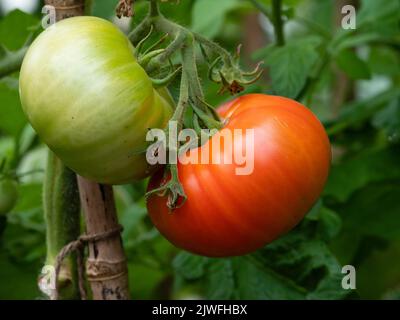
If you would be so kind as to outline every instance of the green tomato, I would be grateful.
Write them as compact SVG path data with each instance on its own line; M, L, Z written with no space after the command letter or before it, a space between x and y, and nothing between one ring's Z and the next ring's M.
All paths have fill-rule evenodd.
M12 210L15 205L17 201L18 195L17 187L17 183L12 180L7 179L3 180L0 180L0 215L3 215L7 213Z
M122 184L143 178L151 174L153 168L146 161L145 152L149 143L145 139L148 129L165 127L173 111L171 99L167 90L156 90L147 74L137 61L133 47L126 36L112 23L96 17L76 17L61 21L46 30L33 42L24 59L20 74L20 97L23 108L32 126L40 137L64 163L79 174L94 181L109 184Z

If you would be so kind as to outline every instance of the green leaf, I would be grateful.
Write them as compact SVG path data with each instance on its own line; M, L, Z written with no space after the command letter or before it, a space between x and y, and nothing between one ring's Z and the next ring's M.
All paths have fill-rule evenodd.
M14 10L8 14L5 18L0 21L0 43L8 49L13 51L22 47L26 41L28 37L32 32L33 27L37 26L39 20L35 17L19 10Z
M383 22L384 23L390 20L397 19L400 17L400 5L399 1L395 0L385 0L384 5L382 2L374 0L361 0L361 8L357 16L358 20L359 27L365 26L365 25L377 22L379 23Z
M383 40L384 37L379 33L374 30L374 31L358 34L354 34L342 31L343 32L338 32L337 36L333 39L330 45L330 49L333 53L337 53L342 51L346 49L353 48L367 44L371 42L376 41Z
M220 299L224 300L232 298L235 286L234 278L234 274L233 263L231 259L217 259L212 261L207 271L208 284L208 288L207 297L212 300Z
M274 49L267 51L267 54L265 58L267 64L270 68L270 74L272 82L272 87L276 94L292 98L296 98L303 88L309 75L320 57L316 49L320 42L318 38L313 37L295 41L287 44L283 47L275 47Z
M19 135L26 123L26 119L23 112L21 107L18 89L14 87L10 87L3 78L0 82L0 99L1 103L0 108L0 130L4 131L9 134L14 135Z
M335 58L335 60L340 69L346 73L350 78L355 79L369 79L371 76L368 66L364 61L360 59L354 51L350 50L342 50Z
M17 170L17 174L20 176L19 181L22 183L30 184L33 183L42 183L44 178L45 169L47 160L48 148L43 145L41 145L31 150L24 155L19 162Z
M369 56L368 64L370 67L371 71L378 74L382 74L392 76L400 73L400 58L398 52L390 48L381 46L383 47L372 47Z
M3 248L0 249L0 279L9 279L6 281L2 280L2 284L0 287L0 300L9 299L28 299L33 300L39 297L40 293L36 281L40 268L38 264L34 264L24 265L18 264L7 256L7 254Z
M350 293L341 287L341 267L325 243L318 238L318 234L321 230L314 232L313 219L304 222L294 230L260 250L247 256L221 259L207 259L206 263L200 257L185 253L180 254L174 262L174 266L176 273L189 280L197 279L202 283L206 280L207 298L213 299L340 299L345 297ZM330 235L338 231L338 220L332 211L326 209L321 211L317 224L322 224Z
M235 259L236 269L237 288L236 299L250 299L254 300L259 299L277 300L298 299L305 299L305 290L295 284L292 280L277 273L259 263L254 263L254 261L246 259L246 257Z
M369 185L358 191L343 205L336 209L344 219L343 227L345 232L354 232L356 231L362 234L367 235L378 236L389 240L394 239L400 239L400 214L400 204L399 200L400 196L400 179L396 180L394 178L389 182L382 182Z
M359 155L349 159L340 164L333 166L327 184L325 188L324 195L333 197L339 201L343 202L347 200L351 194L360 189L373 182L378 182L390 179L400 179L400 149L397 145L393 147L381 150L370 151Z
M5 159L6 168L8 168L8 164L12 161L14 155L15 149L15 141L13 138L9 137L4 137L0 138L0 165L2 164Z
M341 111L337 119L331 122L324 122L327 127L327 131L328 135L333 135L337 134L341 132L347 128L353 126L358 125L363 122L368 120L375 114L387 106L392 101L400 97L400 92L397 87L393 87L378 94L372 98L366 99L364 100L351 102L341 107Z
M223 25L225 17L228 12L232 10L240 4L240 2L236 0L196 0L193 7L192 12L192 30L199 33L208 38L213 38L217 35L221 29Z
M336 212L325 207L324 206L321 210L319 220L318 231L321 236L322 240L328 241L332 239L337 235L338 235L342 227L342 220L338 214Z
M307 235L307 224L303 224L285 236L277 240L256 253L257 258L261 261L265 268L269 268L294 282L304 290L305 297L309 299L340 299L345 297L350 293L342 289L340 282L341 278L341 267L338 262L325 243L311 235Z
M202 277L204 274L205 267L208 262L208 259L204 257L190 254L186 252L182 252L176 256L173 262L173 266L175 270L181 274L184 278L189 279L196 279Z
M400 99L396 99L391 102L388 107L382 110L375 115L372 120L372 124L377 128L383 129L387 137L389 142L396 143L400 141Z

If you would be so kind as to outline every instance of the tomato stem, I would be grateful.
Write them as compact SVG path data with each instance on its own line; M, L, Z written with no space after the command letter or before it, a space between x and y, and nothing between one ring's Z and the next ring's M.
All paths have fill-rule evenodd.
M43 187L43 196L44 212L46 227L46 238L47 250L46 265L55 265L57 255L64 245L78 238L80 231L80 203L76 175L69 169L49 150L47 163L46 174ZM63 263L58 281L60 290L59 295L60 299L75 299L79 298L79 293L76 279L77 275L77 267L76 260L70 257ZM51 298L56 292L49 292Z
M282 17L282 1L280 0L272 0L272 9L273 17L272 21L274 25L276 40L278 46L284 46L285 44L284 34L283 29L284 23Z

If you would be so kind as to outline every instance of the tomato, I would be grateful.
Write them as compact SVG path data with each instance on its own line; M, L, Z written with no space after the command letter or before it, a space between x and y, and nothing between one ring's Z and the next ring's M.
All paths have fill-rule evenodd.
M42 32L30 47L23 61L20 76L20 96L23 108L30 122L40 137L66 165L81 175L97 182L112 184L126 183L149 175L151 168L146 160L145 153L147 145L145 139L148 128L164 128L172 113L171 100L166 89L156 90L147 74L137 61L134 54L134 49L127 37L110 22L96 17L75 17L61 21Z
M3 180L0 180L0 215L6 214L7 213L12 210L16 203L18 197L17 184L15 181L7 179Z
M292 229L304 216L314 204L322 191L328 175L331 158L330 143L322 125L309 109L297 102L283 97L254 94L240 97L220 108L219 113L225 120L224 128L202 146L193 150L194 154L201 153L212 144L216 143L224 131L234 129L254 129L254 170L249 174L236 175L236 163L201 163L197 164L187 163L189 152L180 157L178 164L179 178L188 198L182 207L170 212L166 205L166 197L152 196L148 199L147 207L151 219L160 232L176 246L196 254L214 257L221 257L243 255L262 247ZM162 172L153 176L149 184L150 191L164 182ZM222 148L215 153L223 160L224 153L232 152L227 141L222 143ZM233 146L239 141L234 139ZM246 132L244 139L250 134ZM253 140L243 140L249 143Z

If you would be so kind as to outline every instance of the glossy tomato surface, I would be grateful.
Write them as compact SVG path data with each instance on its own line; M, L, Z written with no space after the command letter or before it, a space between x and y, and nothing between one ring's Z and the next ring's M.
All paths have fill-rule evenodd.
M219 113L225 120L225 126L204 145L194 150L191 155L198 153L202 154L210 144L215 144L224 131L234 129L254 129L254 139L248 139L247 134L243 137L241 147L254 141L254 169L249 175L238 175L235 169L241 167L234 163L228 164L187 163L189 153L181 157L178 165L179 177L188 198L185 204L171 213L167 207L165 197L153 196L148 200L148 211L153 222L160 232L176 246L197 254L214 257L236 256L249 253L269 243L295 226L304 216L317 200L327 179L331 158L330 143L322 125L309 109L297 102L283 97L254 94L240 97L220 108ZM222 159L224 154L233 150L228 143L222 143L223 149L209 152ZM162 181L162 172L152 178L149 185L150 190L160 185ZM239 143L241 139L234 139L233 145Z
M145 158L146 143L145 139L148 128L163 128L172 114L172 106L166 90L155 90L150 79L135 58L134 49L127 38L118 28L108 21L94 17L76 17L61 21L42 32L30 47L23 61L20 76L20 96L23 108L31 124L41 138L65 164L81 175L98 182L112 184L125 183L148 176L151 170Z

